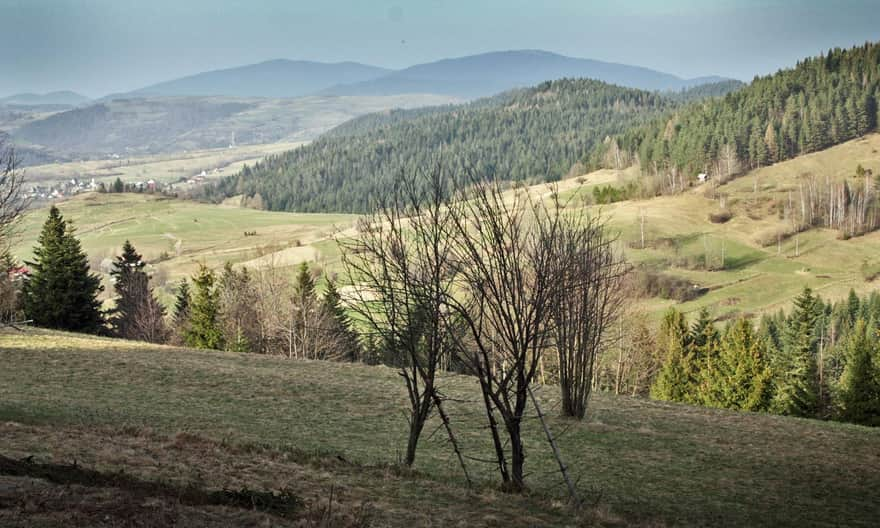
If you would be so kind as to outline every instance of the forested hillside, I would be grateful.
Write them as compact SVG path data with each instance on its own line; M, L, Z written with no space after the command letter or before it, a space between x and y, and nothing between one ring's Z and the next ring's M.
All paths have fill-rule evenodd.
M468 105L392 113L365 118L319 140L307 147L270 158L206 190L206 196L212 200L245 193L249 197L259 194L264 204L271 210L361 212L366 210L370 195L382 192L399 170L426 166L441 152L445 164L454 171L470 167L481 175L496 171L513 180L524 181L556 180L570 172L575 164L587 162L606 138L655 119L689 98L686 92L670 96L615 86L593 80L565 79L544 83L534 88L514 92ZM732 89L736 84L724 83Z
M880 91L880 43L870 43L850 49L834 49L825 54L799 62L795 67L755 79L747 88L729 93L725 97L688 106L672 116L626 132L620 140L620 147L637 158L646 173L657 175L663 190L679 190L699 172L728 177L747 170L823 149L863 135L877 129Z

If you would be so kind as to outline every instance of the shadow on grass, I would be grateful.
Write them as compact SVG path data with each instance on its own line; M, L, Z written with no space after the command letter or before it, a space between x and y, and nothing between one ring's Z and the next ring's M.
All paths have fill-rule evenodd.
M202 506L215 505L258 511L282 517L291 517L301 509L303 502L288 490L282 490L278 493L246 489L234 490L225 489L209 491L193 485L179 486L156 481L142 480L122 472L101 472L79 466L75 462L71 465L34 462L31 457L21 460L16 460L0 455L0 475L36 478L60 485L76 485L101 488L116 488L141 497L161 497L175 500L182 504L192 506Z

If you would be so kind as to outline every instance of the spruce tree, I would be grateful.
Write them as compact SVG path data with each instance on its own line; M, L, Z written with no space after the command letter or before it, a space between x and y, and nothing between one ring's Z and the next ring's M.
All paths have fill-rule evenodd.
M658 340L658 345L664 361L659 374L652 386L650 392L653 399L683 402L690 391L691 381L689 374L691 370L685 348L689 345L687 328L683 314L674 309L670 309L664 316Z
M775 369L778 373L775 397L773 407L778 413L807 417L816 416L819 408L819 387L817 357L817 345L816 326L819 315L819 302L808 286L795 301L795 309L787 321L783 339L782 354Z
M181 326L188 322L189 316L189 310L191 299L188 281L184 278L181 282L177 290L172 320L176 326Z
M685 401L692 403L703 403L706 379L707 375L715 366L718 361L719 351L719 335L708 309L702 308L691 329L688 344L686 351L688 358L687 364L688 368L688 386L685 396Z
M213 272L202 264L197 275L192 278L193 290L189 311L188 325L184 332L184 341L187 346L198 348L222 350L224 345L223 334L220 327L219 292L215 284L216 278Z
M856 323L847 345L847 361L841 381L841 418L846 421L865 425L880 426L880 373L874 363L874 356L878 344L876 339L869 334L866 322L860 318Z
M772 374L767 357L767 346L763 339L755 333L751 322L746 319L740 319L728 329L722 341L716 363L707 372L704 399L706 405L716 407L754 411L768 410L772 386Z
M75 234L73 226L66 222L57 208L52 206L34 250L35 260L27 263L31 270L30 279L25 283L23 301L26 314L38 326L78 332L97 333L104 329L104 320L98 295L103 289L98 276L90 272L88 261Z
M164 342L167 336L164 318L165 311L154 295L149 285L149 278L144 270L146 264L130 242L126 240L123 246L123 253L114 259L111 275L114 282L113 286L116 294L116 306L110 312L110 324L115 335L122 338L155 342Z
M341 296L336 286L334 281L328 278L326 290L323 299L324 310L328 314L332 327L330 330L334 335L339 347L343 350L344 357L350 361L358 361L361 357L361 347L357 336L352 327L352 322L342 305Z

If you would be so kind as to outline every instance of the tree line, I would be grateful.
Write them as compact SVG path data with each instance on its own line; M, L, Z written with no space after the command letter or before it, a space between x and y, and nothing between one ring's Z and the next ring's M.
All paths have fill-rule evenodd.
M100 277L90 271L88 260L72 226L54 205L50 209L34 250L34 258L27 262L28 275L14 284L5 280L0 282L10 292L8 320L16 314L40 327L105 335L154 343L167 343L200 348L285 355L292 358L366 360L334 282L326 276L323 296L318 294L312 269L304 262L293 282L286 271L276 266L268 266L255 272L226 265L220 274L203 266L189 281L183 280L177 289L174 307L169 315L156 297L146 270L147 264L131 242L126 240L119 255L114 258L110 274L113 291L113 306L105 311L99 298L104 289Z
M756 321L744 318L734 319L720 328L704 308L690 325L680 311L671 308L664 316L657 332L653 333L644 321L632 321L619 347L605 349L594 383L600 388L614 392L647 395L655 399L729 409L844 421L880 427L880 293L859 297L853 290L842 302L825 302L807 287L795 300L791 311L767 315Z

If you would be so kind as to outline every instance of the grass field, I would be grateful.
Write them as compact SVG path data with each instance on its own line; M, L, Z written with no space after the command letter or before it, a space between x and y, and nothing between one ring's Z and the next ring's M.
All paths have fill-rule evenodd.
M383 367L301 361L227 353L192 351L33 330L0 332L0 433L3 439L0 455L78 463L104 471L124 470L137 478L161 479L179 483L196 481L209 488L279 489L288 486L317 505L335 487L342 512L368 502L375 506L376 526L544 526L549 525L874 526L880 511L880 430L837 423L707 409L599 394L592 402L587 421L575 423L552 416L550 426L560 435L560 446L591 505L577 517L563 505L563 490L533 412L524 425L530 492L524 499L497 493L490 465L472 461L469 466L481 484L468 493L453 457L435 423L428 425L413 474L393 470L405 443L404 390L396 371ZM490 458L477 389L473 379L449 374L442 379L443 391L457 400L448 409L466 455L477 458ZM546 411L557 408L555 388L543 387L538 394Z
M97 182L112 183L117 177L126 182L145 182L150 179L165 183L176 183L182 178L191 178L205 171L209 179L235 173L246 164L252 165L270 155L287 151L299 147L307 142L281 142L271 144L238 146L231 148L210 149L164 154L134 156L117 159L78 161L30 166L24 169L28 180L31 184L50 185L75 178L88 181L94 178Z
M628 259L634 262L652 263L668 273L688 279L709 290L708 294L678 307L687 313L706 307L717 317L739 314L760 314L785 308L804 286L810 286L825 298L836 299L845 296L851 288L862 293L880 289L880 281L867 282L860 271L864 263L880 262L880 232L841 241L834 230L814 229L800 235L799 243L793 238L762 248L759 239L788 225L771 206L774 200L784 201L799 177L808 174L835 179L854 175L858 164L880 174L880 134L874 134L833 148L753 171L713 190L710 182L679 195L621 202L601 207L612 226L618 230ZM712 196L726 195L727 207L734 217L725 224L711 223L709 214L721 211L719 201ZM640 220L644 213L647 249L640 249ZM649 304L656 313L672 302L656 300ZM700 269L707 259L714 271ZM758 199L753 191L757 180L759 188ZM724 251L724 267L719 266ZM656 247L655 241L667 242Z
M74 222L84 249L90 257L93 269L106 268L125 240L130 240L147 261L153 262L153 272L156 285L170 284L163 294L170 295L171 287L181 278L192 275L201 263L218 270L227 261L237 264L258 265L269 263L282 267L292 266L304 260L314 262L325 268L333 268L338 255L332 236L338 229L350 229L354 216L338 214L304 214L274 213L230 206L212 205L140 194L106 194L90 193L57 203L63 215ZM32 249L47 214L45 208L28 213L21 225L21 235L14 253L23 260L31 259ZM255 236L245 236L245 232L256 232Z

